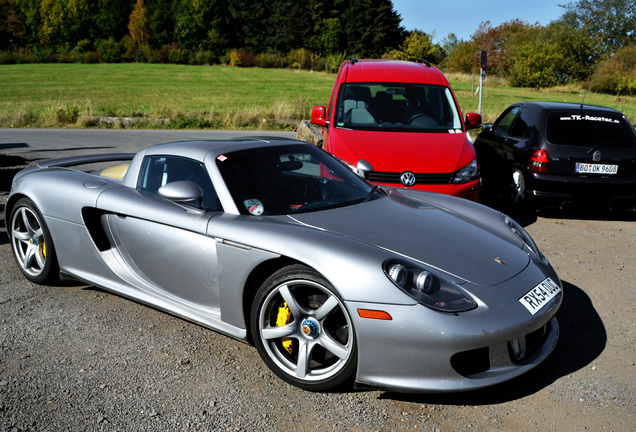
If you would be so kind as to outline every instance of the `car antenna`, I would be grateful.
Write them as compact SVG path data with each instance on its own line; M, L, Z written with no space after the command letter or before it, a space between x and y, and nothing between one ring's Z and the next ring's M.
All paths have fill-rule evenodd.
M421 63L429 67L431 67L431 66L430 62L425 59L417 58L410 58L409 61L413 61L419 63Z
M350 61L352 65L353 65L359 61L354 57L356 56L351 56Z
M584 102L586 93L585 91L583 94L582 100L580 105L580 109L583 109Z

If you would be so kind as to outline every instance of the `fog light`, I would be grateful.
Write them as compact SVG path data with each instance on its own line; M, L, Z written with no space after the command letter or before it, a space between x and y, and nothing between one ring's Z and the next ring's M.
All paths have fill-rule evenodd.
M526 355L527 351L526 347L526 343L525 336L521 338L515 339L509 342L510 354L513 362L517 362L522 360Z

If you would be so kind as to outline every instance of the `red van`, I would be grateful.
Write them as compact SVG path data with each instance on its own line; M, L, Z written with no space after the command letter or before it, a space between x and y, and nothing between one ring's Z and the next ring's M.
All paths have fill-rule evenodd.
M312 109L312 122L323 127L323 148L354 167L362 160L368 162L374 169L366 176L372 183L418 189L448 194L478 201L480 187L480 175L474 148L466 133L467 129L480 127L482 115L468 112L464 120L451 87L443 74L425 60L407 61L385 60L357 60L353 58L341 64L332 92L328 108L317 106Z

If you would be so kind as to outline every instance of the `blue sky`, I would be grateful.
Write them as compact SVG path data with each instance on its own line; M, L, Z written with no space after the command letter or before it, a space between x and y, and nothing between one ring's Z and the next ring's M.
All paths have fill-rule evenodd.
M490 20L492 27L495 27L502 23L515 19L519 19L532 24L536 22L546 25L560 17L565 10L557 4L567 4L570 0L452 0L448 1L440 0L393 0L394 9L399 13L402 19L402 26L408 30L421 30L428 34L436 31L434 41L439 42L450 33L454 33L459 39L469 40L482 22Z

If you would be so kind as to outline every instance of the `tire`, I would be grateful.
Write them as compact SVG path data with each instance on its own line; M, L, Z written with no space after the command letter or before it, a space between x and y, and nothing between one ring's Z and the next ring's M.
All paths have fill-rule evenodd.
M21 198L16 204L11 213L8 229L14 256L19 268L28 280L38 284L44 284L57 282L59 277L59 270L54 245L48 228L40 212L31 200L27 198Z
M357 351L355 333L350 315L333 287L319 274L305 266L293 265L280 270L265 281L258 291L251 309L250 322L253 341L261 358L273 372L288 383L309 391L321 391L332 390L351 380L354 376L357 365Z

